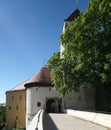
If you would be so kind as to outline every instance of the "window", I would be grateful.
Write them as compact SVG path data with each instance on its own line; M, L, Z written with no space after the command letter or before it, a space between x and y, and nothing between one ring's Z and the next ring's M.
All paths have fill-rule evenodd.
M49 91L51 91L51 88L49 88Z
M8 106L8 110L11 110L13 108L10 106Z
M80 97L79 95L78 100L81 101L81 96Z
M26 102L25 104L25 111L26 109Z
M41 102L37 102L37 106L40 107L41 106Z
M14 96L12 96L12 101L14 101Z
M18 120L18 117L16 115L16 120Z
M18 105L16 105L16 110L18 110Z
M22 96L19 96L19 100L22 100Z

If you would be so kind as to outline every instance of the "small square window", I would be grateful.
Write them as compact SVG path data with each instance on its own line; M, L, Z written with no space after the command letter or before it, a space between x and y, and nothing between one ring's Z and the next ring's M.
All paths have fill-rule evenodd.
M10 106L8 106L8 110L11 110L13 108Z
M37 106L40 107L41 106L41 102L37 102Z
M81 96L80 97L79 95L78 100L81 101Z
M16 120L18 120L18 117L16 115Z
M51 91L51 88L49 88L49 91Z

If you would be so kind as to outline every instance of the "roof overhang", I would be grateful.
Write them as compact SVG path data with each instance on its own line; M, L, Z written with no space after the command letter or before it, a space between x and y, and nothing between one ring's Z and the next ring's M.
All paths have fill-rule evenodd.
M46 82L31 82L33 83L28 83L24 85L26 89L29 88L34 87L38 87L36 86L41 87L53 87L52 83Z

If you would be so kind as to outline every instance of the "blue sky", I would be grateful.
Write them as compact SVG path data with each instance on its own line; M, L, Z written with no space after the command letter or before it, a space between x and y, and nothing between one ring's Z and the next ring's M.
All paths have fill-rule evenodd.
M32 76L40 69L44 66L48 59L52 56L53 52L59 51L59 36L61 35L63 23L66 18L76 9L76 0L0 0L0 103L6 102L5 101L5 92L11 89L24 81ZM78 9L82 11L83 12L85 12L86 8L88 5L89 0L79 0L79 2Z

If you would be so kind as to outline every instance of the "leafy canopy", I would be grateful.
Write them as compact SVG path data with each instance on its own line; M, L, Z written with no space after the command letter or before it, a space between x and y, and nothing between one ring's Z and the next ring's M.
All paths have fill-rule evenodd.
M65 48L64 53L63 51L61 59L60 57L60 53L58 52L53 54L53 55L48 61L48 65L51 69L51 75L53 83L56 89L64 95L72 91L77 91L82 87L86 87L88 83L89 84L99 87L102 86L110 86L111 82L111 30L111 4L110 0L91 0L87 9L84 15L81 15L68 26L65 31L61 36L61 42L62 44Z
M0 126L1 126L5 123L6 113L6 112L4 104L0 104Z

